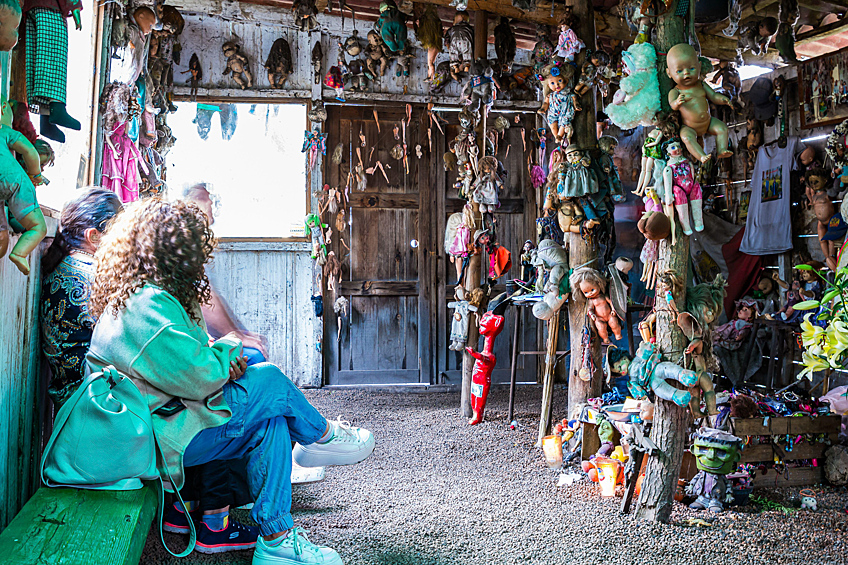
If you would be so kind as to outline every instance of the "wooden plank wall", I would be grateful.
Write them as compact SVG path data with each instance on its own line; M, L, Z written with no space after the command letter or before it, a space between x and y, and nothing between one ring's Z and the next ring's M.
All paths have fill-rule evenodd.
M37 477L41 451L41 431L42 390L46 389L40 381L40 359L41 353L38 320L41 280L41 256L46 247L45 243L29 257L32 271L29 276L23 276L5 256L0 261L0 530L4 529L41 483ZM55 220L48 218L48 233L55 232ZM18 238L13 236L10 242L10 250Z
M233 242L219 244L209 274L215 287L228 303L234 315L248 330L265 335L269 342L269 361L279 366L299 387L321 387L322 365L320 342L321 325L315 317L311 297L313 293L313 262L310 256L308 243Z

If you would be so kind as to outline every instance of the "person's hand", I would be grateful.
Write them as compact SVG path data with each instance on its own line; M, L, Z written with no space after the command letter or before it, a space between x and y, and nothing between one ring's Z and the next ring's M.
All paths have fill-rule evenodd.
M247 356L241 356L235 360L230 362L229 376L230 380L236 380L245 374L247 366Z

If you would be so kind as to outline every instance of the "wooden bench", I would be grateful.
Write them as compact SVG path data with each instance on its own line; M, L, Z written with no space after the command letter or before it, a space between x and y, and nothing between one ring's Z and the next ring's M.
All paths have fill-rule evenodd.
M137 565L157 509L157 484L147 484L143 489L131 491L101 491L66 488L40 488L0 535L0 565L107 565Z

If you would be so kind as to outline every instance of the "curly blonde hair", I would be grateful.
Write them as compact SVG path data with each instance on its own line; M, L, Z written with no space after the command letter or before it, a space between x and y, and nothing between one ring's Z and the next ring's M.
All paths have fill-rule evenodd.
M183 201L170 202L157 198L150 198L133 205L118 215L104 236L97 253L97 267L89 304L89 312L96 319L109 310L114 316L125 307L126 302L135 291L146 284L153 284L174 296L194 321L201 323L198 306L210 302L211 290L204 266L211 260L216 241L206 216L197 205Z

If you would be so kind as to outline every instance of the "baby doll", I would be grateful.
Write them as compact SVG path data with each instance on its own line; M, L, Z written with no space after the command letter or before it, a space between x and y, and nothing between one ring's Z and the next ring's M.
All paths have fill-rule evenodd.
M44 182L41 172L41 163L37 150L25 137L10 126L12 115L11 105L5 99L2 103L2 125L0 125L0 202L5 201L14 217L25 230L9 254L9 258L24 275L28 275L30 271L28 258L31 253L46 236L46 222L36 199L35 186ZM20 153L26 166L25 170L16 160L14 152Z
M461 10L456 13L454 19L454 25L446 31L444 39L445 48L450 56L451 70L451 75L454 80L459 81L459 77L458 73L468 71L473 57L474 35L474 31L469 22L470 17L468 12Z
M698 138L708 133L715 136L718 156L719 159L730 157L733 152L728 150L728 130L726 125L719 120L710 116L709 103L731 106L731 101L729 97L716 93L707 83L701 80L701 62L693 47L688 44L681 43L672 47L667 54L667 74L677 86L669 92L668 100L672 110L679 111L683 124L680 129L680 136L692 156L703 163L710 159L698 142Z
M618 141L615 137L609 136L601 136L598 141L598 145L602 153L599 160L600 167L606 175L606 181L613 199L616 202L622 202L625 198L623 189L617 168L614 162L613 156L618 146Z
M384 76L388 63L388 58L386 54L386 49L382 39L378 32L372 30L367 33L368 44L363 51L367 57L366 61L366 65L369 72L373 77Z
M453 351L463 351L468 337L469 322L470 312L477 312L478 308L465 299L466 293L463 287L459 283L456 287L455 294L456 301L448 303L447 307L455 310L453 317L450 336L451 342L449 349Z
M824 168L811 168L806 171L804 179L805 189L805 194L807 198L809 207L812 208L816 195L821 194L827 195L828 186L830 179L829 173Z
M578 83L574 90L576 94L581 96L597 85L600 89L603 96L608 94L607 80L605 77L606 69L609 64L610 59L608 54L601 50L596 50L591 52L583 65Z
M692 164L683 155L683 150L680 142L674 140L666 143L665 150L668 157L667 164L663 171L664 193L664 204L670 219L673 217L670 207L673 204L685 235L693 234L689 219L689 212L690 206L694 223L694 230L700 232L704 230L702 207L702 194L700 184L695 181ZM675 235L674 222L671 223L672 242L676 241Z
M813 210L818 221L817 230L821 250L825 257L827 266L832 270L836 271L836 258L838 253L839 247L833 239L828 238L828 227L832 225L837 225L842 221L841 214L836 210L834 205L827 193L818 193L813 200Z
M645 191L651 182L652 178L655 161L663 159L660 143L663 138L663 134L660 128L656 128L649 132L643 144L642 149L641 169L636 189L633 193L640 197L645 195Z
M415 28L416 36L421 44L422 48L427 50L428 76L428 80L432 80L436 72L435 61L438 53L442 51L443 45L443 30L442 23L435 8L432 4L427 4L422 14L418 17Z
M231 76L242 90L252 87L253 78L249 66L248 58L241 53L239 45L232 41L228 41L221 47L225 57L227 57L226 66L222 74Z
M618 340L622 339L621 324L610 299L604 294L606 287L606 281L599 271L588 267L580 267L569 278L570 285L576 299L581 302L585 300L589 302L588 314L598 335L604 344L610 344L609 331L610 329Z
M569 6L564 8L564 13L559 22L560 35L555 50L555 55L565 62L572 62L575 55L585 48L585 44L580 40L571 28L576 23L576 19L573 13L573 9Z
M573 134L572 122L576 113L579 109L576 104L575 96L571 91L570 84L574 71L574 67L568 64L554 63L545 68L543 72L545 87L545 94L544 103L541 112L546 110L548 125L557 143L562 143L564 139L567 145L570 141Z
M498 173L498 160L491 156L486 156L479 160L478 167L480 172L478 177L474 184L472 191L472 201L479 203L480 205L479 209L481 213L492 213L499 207L498 192L503 188L503 183Z
M757 315L757 305L756 301L749 299L743 299L737 302L737 308L736 319L730 321L720 326L715 329L715 343L729 350L737 350L741 347L743 342L751 332L753 325L752 321L756 319Z

